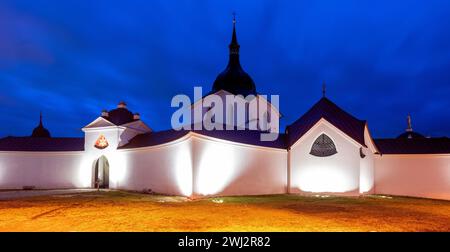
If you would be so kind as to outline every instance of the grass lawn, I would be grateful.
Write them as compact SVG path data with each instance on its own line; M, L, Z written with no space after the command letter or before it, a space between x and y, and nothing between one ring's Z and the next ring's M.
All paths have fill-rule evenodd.
M149 195L117 191L110 191L36 197L13 200L0 201L0 231L450 231L450 201L443 201L401 197L385 198L376 196L362 197L308 197L296 195L259 196L243 197L225 197L196 200L190 200L180 197L173 197Z

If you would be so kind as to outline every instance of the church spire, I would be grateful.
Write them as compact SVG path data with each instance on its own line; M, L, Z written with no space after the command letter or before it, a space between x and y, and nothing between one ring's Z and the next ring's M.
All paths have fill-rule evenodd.
M250 94L257 95L255 84L252 79L243 69L240 63L239 54L240 45L238 43L236 29L236 20L234 12L233 14L233 28L231 41L229 45L229 60L225 70L219 74L214 82L212 90L214 93L220 90L224 90L233 94L246 96Z
M42 111L40 111L39 124L33 131L31 137L49 138L51 137L50 133L45 127L44 129L42 118Z
M411 116L412 115L408 114L407 119L407 127L406 131L408 132L412 132L413 131L412 128Z
M232 38L231 42L229 46L230 56L235 55L239 55L239 52L240 46L237 41L236 28L236 17L234 12L233 14L233 27Z

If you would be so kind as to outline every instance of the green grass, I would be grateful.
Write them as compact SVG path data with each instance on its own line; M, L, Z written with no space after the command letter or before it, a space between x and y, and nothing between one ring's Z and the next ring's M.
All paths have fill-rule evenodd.
M0 231L450 231L450 201L402 197L383 198L376 196L354 197L336 197L332 196L324 198L311 196L285 195L219 197L190 200L186 198L143 194L121 191L95 192L27 198L4 201L0 201Z

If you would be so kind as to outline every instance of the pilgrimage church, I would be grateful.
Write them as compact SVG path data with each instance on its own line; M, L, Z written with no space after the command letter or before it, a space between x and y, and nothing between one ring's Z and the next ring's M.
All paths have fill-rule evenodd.
M260 136L264 129L241 130L168 130L156 132L127 107L126 102L120 102L116 108L99 113L99 117L82 128L84 138L52 137L51 131L45 128L42 117L30 136L17 137L11 136L0 139L0 189L26 189L103 188L152 192L160 194L196 197L233 195L296 194L357 196L371 194L397 195L450 200L450 139L446 137L436 138L425 137L412 129L410 116L408 117L406 130L399 129L398 137L383 139L372 139L367 121L358 119L342 109L324 94L308 111L298 111L300 117L284 129L272 128L275 132L282 132L275 141L261 141ZM277 108L258 94L256 85L240 64L239 55L240 51L234 22L231 42L229 46L229 62L224 71L218 75L208 95L252 95L262 103L266 103L269 108L265 116L276 122L281 115ZM260 115L245 122L261 120ZM197 101L192 105L193 109L203 103ZM234 112L226 108L225 114Z

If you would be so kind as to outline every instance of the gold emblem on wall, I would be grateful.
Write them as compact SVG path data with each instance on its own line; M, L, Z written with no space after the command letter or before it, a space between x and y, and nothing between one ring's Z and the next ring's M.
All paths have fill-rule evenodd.
M104 135L100 135L98 139L96 141L94 146L99 149L105 149L109 145L107 140Z

